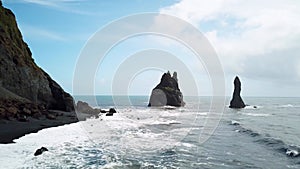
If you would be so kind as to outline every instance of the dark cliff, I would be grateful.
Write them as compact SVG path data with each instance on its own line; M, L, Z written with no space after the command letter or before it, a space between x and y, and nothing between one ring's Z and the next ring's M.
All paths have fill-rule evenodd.
M12 112L3 110L10 106L15 106L14 114L22 113L24 107L28 107L28 109L32 109L33 106L37 109L46 109L44 110L52 109L66 111L74 111L73 98L67 93L44 71L36 65L32 57L32 54L27 44L23 40L21 33L18 28L15 17L12 11L3 7L0 0L0 109L2 106L2 112L10 113ZM23 106L25 102L28 106Z

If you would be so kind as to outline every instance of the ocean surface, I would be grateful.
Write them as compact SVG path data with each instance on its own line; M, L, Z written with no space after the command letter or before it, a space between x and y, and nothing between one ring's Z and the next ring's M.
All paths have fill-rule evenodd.
M121 101L127 98L118 97L118 106L114 105L114 99L108 96L97 96L97 105L93 104L92 98L82 96L76 98L90 103L94 106L104 108L116 107L118 112L112 116L106 116L102 115L98 118L93 118L76 123L42 130L37 133L29 134L16 140L14 144L0 144L0 168L6 169L13 168L97 168L118 169L129 168L137 169L142 168L146 169L159 168L209 169L266 168L278 169L289 168L300 168L300 98L266 98L244 97L244 102L250 105L244 109L236 110L227 108L231 98L227 98L222 118L218 122L218 117L211 116L209 112L211 97L185 97L186 107L173 109L173 107L147 108L149 97L139 96L130 97L130 106L125 100L123 105ZM214 133L207 135L209 140L203 140L201 136L209 118L215 118L216 126ZM35 157L33 152L42 146L47 147L49 151Z

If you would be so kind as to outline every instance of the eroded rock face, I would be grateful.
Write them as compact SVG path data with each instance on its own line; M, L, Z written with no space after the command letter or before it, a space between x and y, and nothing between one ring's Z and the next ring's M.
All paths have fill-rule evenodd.
M230 101L230 106L228 107L233 108L244 108L246 106L243 101L240 95L241 89L241 83L238 76L236 76L234 82L234 90L231 102Z
M23 40L21 33L18 28L14 14L10 10L3 7L0 2L0 91L6 91L1 93L0 94L0 100L11 100L23 103L32 103L38 105L44 105L46 109L53 109L65 111L74 111L73 98L67 93L44 71L36 65L32 57L32 54L27 44Z
M163 74L160 82L152 91L150 98L150 102L149 102L148 106L167 106L165 105L180 107L180 106L184 106L185 104L183 100L183 96L178 86L177 72L174 72L173 77L171 76L170 72L168 72Z

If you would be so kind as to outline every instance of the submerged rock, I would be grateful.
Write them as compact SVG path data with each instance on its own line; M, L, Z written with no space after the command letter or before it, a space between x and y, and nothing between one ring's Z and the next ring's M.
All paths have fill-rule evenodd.
M183 100L183 96L178 86L177 72L174 72L173 77L171 76L170 72L168 72L163 74L160 82L152 91L150 98L150 100L148 106L166 106L166 105L179 107L185 105L185 103Z
M39 150L38 148L34 154L34 156L37 156L42 154L43 152L48 151L48 149L44 147L41 147Z
M244 108L246 106L243 101L240 95L241 89L241 83L238 77L239 76L236 76L234 82L234 90L231 102L230 101L230 106L228 107L233 108Z

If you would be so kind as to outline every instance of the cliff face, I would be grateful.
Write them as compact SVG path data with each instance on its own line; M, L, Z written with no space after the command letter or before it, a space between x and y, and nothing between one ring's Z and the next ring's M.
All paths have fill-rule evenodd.
M47 109L53 109L65 111L70 111L74 110L73 102L73 98L67 93L44 71L36 65L32 57L32 54L27 44L23 40L21 33L18 28L14 14L10 10L3 7L0 0L0 103L7 102L10 100L17 103L28 103L36 105L43 105Z
M178 83L177 74L175 71L172 77L168 71L168 73L164 73L159 84L153 89L150 97L150 101L148 105L149 106L163 106L167 105L179 107L185 105L182 94L178 86Z

